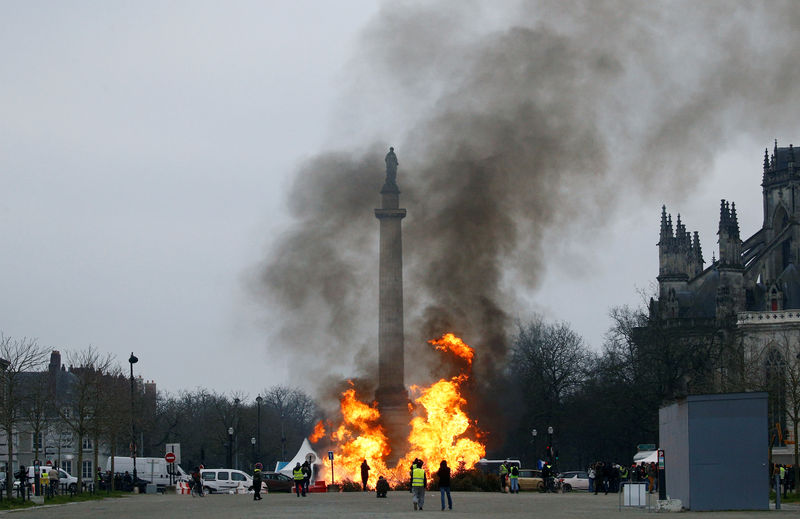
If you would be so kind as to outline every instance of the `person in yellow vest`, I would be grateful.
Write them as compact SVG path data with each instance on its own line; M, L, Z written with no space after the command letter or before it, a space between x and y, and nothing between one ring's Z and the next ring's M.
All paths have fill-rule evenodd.
M46 467L41 470L40 482L40 486L42 495L46 495L50 497L49 473Z
M293 470L293 477L295 485L295 489L297 497L300 497L302 491L302 496L306 498L306 494L304 484L304 475L303 470L299 462L297 462Z
M505 461L500 465L499 470L500 482L501 488L501 492L506 493L507 482L508 468L508 463L509 462Z
M519 476L519 469L517 465L512 465L509 472L510 488L510 492L513 494L518 494L519 492L518 480Z
M412 477L411 481L413 498L413 504L414 510L423 510L425 496L426 484L427 484L425 471L422 469L423 462L418 459L412 471Z
M782 465L779 465L779 470L780 484L783 488L783 497L786 498L787 496L786 474L786 470L784 465L780 464Z

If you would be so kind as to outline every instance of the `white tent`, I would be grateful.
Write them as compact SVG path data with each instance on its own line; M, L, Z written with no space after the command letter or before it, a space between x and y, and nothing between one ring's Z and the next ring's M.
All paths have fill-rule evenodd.
M638 464L642 462L648 464L652 462L658 463L658 450L653 450L651 451L640 451L635 454L633 458L634 463Z
M312 467L312 481L315 481L316 471L313 466L318 463L322 463L322 461L312 447L307 438L305 438L295 456L278 472L291 477L293 476L293 470L297 463L303 464L307 460Z

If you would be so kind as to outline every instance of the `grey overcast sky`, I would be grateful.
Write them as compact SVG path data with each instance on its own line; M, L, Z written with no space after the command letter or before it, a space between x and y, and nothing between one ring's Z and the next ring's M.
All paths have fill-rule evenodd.
M553 219L531 249L525 229L502 263L508 317L524 320L534 312L570 322L592 348L600 350L612 305L639 305L655 283L661 204L699 233L707 263L715 253L720 198L736 201L743 238L755 232L761 221L760 183L763 148L795 142L799 131L791 108L798 99L793 56L797 20L790 3L709 2L696 13L693 2L459 2L298 1L48 2L25 0L0 3L0 332L11 337L36 337L45 347L66 351L94 347L114 354L123 366L132 350L140 357L136 372L168 392L203 387L222 392L241 391L253 397L267 385L288 383L313 388L303 374L335 370L347 377L359 354L375 357L377 324L373 316L378 294L366 291L365 312L354 315L353 348L332 365L313 348L326 349L325 326L309 321L305 347L293 343L284 324L290 303L278 308L260 294L259 278L281 255L280 237L302 236L302 204L319 204L312 196L298 200L296 178L324 167L327 151L371 158L377 184L365 206L376 207L386 145L396 145L410 229L403 246L414 251L414 215L426 214L422 200L441 196L417 172L436 170L438 162L431 150L444 114L473 110L472 104L516 112L520 106L546 106L566 90L592 125L593 145L584 148L581 135L563 136L582 168L582 151L601 150L603 173L557 185ZM495 104L504 94L499 73L484 74L487 65L521 57L520 67L532 74L531 97ZM353 283L373 287L378 257L360 253L357 262L375 267ZM367 243L362 251L376 252L378 223L366 209ZM527 64L517 42L520 30L538 57ZM407 312L413 316L424 298L413 294L406 297ZM591 205L592 226L583 226L585 204ZM498 153L488 138L482 158ZM547 56L564 53L554 65Z

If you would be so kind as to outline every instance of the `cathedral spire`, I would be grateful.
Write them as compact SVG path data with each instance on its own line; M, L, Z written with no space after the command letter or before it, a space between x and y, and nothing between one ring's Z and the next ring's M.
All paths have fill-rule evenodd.
M741 238L740 237L739 227L737 215L735 205L735 203L731 203L731 224L730 222L731 230L731 235L737 239Z
M659 245L666 244L668 236L667 234L668 230L667 225L667 218L666 209L665 205L662 205L661 223L660 230L660 236Z
M702 265L704 261L702 254L702 251L699 238L699 232L694 230L693 237L693 243L692 248L696 259L700 265L702 271Z
M763 166L764 168L764 172L768 172L770 164L769 161L768 149L766 147L765 149Z

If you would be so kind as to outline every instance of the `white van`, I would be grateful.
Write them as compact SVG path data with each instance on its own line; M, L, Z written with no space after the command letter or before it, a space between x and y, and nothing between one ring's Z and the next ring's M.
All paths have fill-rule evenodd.
M208 493L227 493L241 487L248 491L252 490L253 484L252 477L244 472L239 470L231 469L204 469L200 471L204 489ZM262 492L266 492L266 485L262 482Z
M157 485L164 486L172 484L178 481L188 481L188 476L179 465L174 464L175 470L175 474L170 474L171 466L164 458L140 457L136 457L136 472L139 479L145 480ZM128 457L114 456L114 472L118 474L123 474L127 471L133 477L133 457ZM106 464L106 470L111 472L111 457L109 457Z
M59 487L68 489L71 492L75 492L77 488L77 478L71 475L62 469L58 469L59 477ZM35 483L34 473L35 467L31 465L27 467L28 482ZM40 474L44 471L50 471L52 467L43 465L40 468ZM15 489L19 486L19 482L16 478L13 485Z

